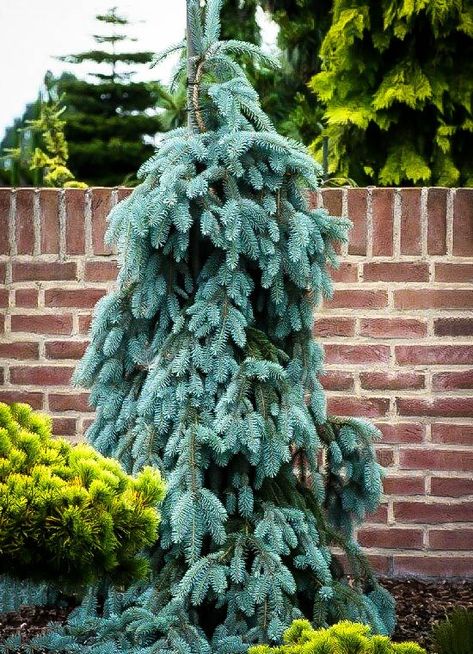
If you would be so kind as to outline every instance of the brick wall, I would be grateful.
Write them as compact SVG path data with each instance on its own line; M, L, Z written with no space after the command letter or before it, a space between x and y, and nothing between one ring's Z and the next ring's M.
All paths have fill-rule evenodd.
M335 274L335 297L319 311L315 330L325 344L326 360L325 384L332 413L370 417L381 427L384 437L378 448L380 460L387 468L386 497L379 511L359 533L378 570L391 575L473 576L473 393L473 189L328 189L312 197L315 204L324 205L334 214L348 214L354 222L350 245L342 251L343 264ZM117 189L66 190L0 189L0 303L3 308L0 318L0 401L22 400L53 415L56 433L78 439L91 421L86 393L69 388L70 373L86 346L92 307L107 290L117 271L113 254L103 244L105 218L112 204L128 191Z

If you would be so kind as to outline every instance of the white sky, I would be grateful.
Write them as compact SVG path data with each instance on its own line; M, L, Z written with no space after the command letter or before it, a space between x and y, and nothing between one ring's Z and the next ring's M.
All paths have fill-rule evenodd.
M26 104L36 99L45 73L48 69L57 74L64 70L70 70L78 76L84 76L91 68L91 64L69 65L55 60L54 57L83 51L96 46L91 35L97 32L98 25L94 18L97 13L102 13L115 4L119 12L133 21L139 21L129 29L130 35L139 39L131 48L157 52L183 38L185 23L185 0L0 0L0 141L6 127L11 124L14 118L22 115ZM176 60L170 59L157 69L149 70L142 66L142 73L134 79L159 79L166 82ZM264 39L274 43L275 28L265 24Z
M0 85L0 136L14 118L21 115L26 104L36 98L45 73L48 69L56 73L69 69L79 76L90 70L91 64L70 65L57 61L54 57L83 51L96 46L91 35L98 30L95 14L104 12L115 3L120 11L132 20L141 21L130 28L130 33L139 40L130 47L142 50L158 51L182 38L185 18L185 2L181 0L115 0L64 0L0 0ZM143 66L140 78L167 78L173 63L164 64L157 70L148 70Z

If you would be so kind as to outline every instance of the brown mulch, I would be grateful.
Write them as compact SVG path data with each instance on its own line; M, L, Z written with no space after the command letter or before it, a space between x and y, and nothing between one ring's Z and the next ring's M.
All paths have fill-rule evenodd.
M51 622L60 622L62 625L73 607L67 607L47 606L45 607L21 607L18 611L0 614L0 644L13 635L20 635L22 644L26 643L33 638L47 631L47 625Z
M431 644L430 637L433 625L440 620L444 619L455 607L463 607L473 610L473 580L446 580L424 581L416 579L407 579L401 580L383 579L382 583L393 595L396 600L397 625L393 637L395 641L407 640L413 640L431 652Z
M415 579L396 580L385 579L381 582L396 598L398 622L393 638L397 641L404 640L413 640L430 650L430 635L433 624L442 619L455 607L462 606L473 610L473 580L456 581L452 580L430 581L423 581ZM9 636L21 634L23 643L47 630L47 624L53 621L64 623L71 608L47 607L23 607L19 611L0 615L0 644Z

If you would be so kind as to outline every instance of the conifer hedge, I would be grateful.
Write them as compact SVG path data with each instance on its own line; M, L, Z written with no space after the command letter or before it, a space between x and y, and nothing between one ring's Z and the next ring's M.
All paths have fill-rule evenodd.
M313 76L309 84L325 107L326 130L312 143L312 149L321 159L324 135L329 138L329 170L332 175L353 178L359 184L398 185L473 185L473 165L471 155L473 143L472 87L473 71L473 2L466 0L334 0L332 24L321 45L322 71Z

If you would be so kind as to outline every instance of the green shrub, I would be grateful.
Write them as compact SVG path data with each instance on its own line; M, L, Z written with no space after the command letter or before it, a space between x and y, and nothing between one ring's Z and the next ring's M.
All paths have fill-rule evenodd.
M312 143L311 148L318 159L322 160L325 136L329 143L329 171L331 176L354 179L360 185L373 184L388 186L408 185L473 186L473 170L471 154L473 143L473 123L471 82L473 74L473 7L470 0L334 0L331 15L332 23L325 35L319 52L322 70L309 80L309 85L325 108L325 129Z
M426 654L424 649L414 642L394 643L386 636L372 635L369 625L347 621L342 621L328 628L315 630L309 621L300 619L294 621L284 635L284 642L281 646L273 647L266 645L259 645L249 649L249 654Z
M35 413L27 404L0 404L0 571L34 579L85 583L104 575L123 583L146 574L148 565L145 558L139 556L140 550L156 541L159 518L157 507L164 495L164 484L158 472L150 468L145 469L134 479L124 472L117 461L105 458L88 445L73 446L64 440L51 437L51 420L47 416Z
M470 611L465 608L457 608L444 620L438 623L433 630L432 638L436 654L473 654L473 611Z

